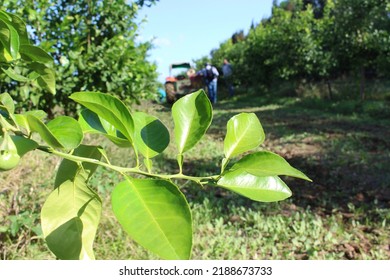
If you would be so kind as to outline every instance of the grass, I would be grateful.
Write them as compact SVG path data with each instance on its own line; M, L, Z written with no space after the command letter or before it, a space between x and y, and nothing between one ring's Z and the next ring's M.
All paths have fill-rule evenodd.
M283 156L294 166L306 173L314 182L310 183L295 179L284 178L294 195L285 201L270 204L254 202L229 192L210 186L203 190L191 183L179 182L189 202L193 213L194 231L193 259L390 259L390 192L388 167L390 163L390 115L389 101L374 100L363 103L351 100L327 101L318 99L240 93L233 99L223 99L215 106L213 123L204 139L186 155L184 172L189 175L208 175L219 171L226 123L231 116L240 112L255 112L263 124L267 139L259 149L271 150ZM49 157L42 152L30 153L19 167L7 173L2 173L0 179L0 259L53 259L42 238L39 222L39 211L44 200L52 188L55 169L59 162L58 158ZM122 178L99 167L91 182L103 199L104 208L94 247L97 259L157 259L155 255L144 250L128 237L116 221L110 207L110 191ZM155 159L154 167L162 172L177 172L173 142L166 151ZM135 108L158 116L172 132L173 126L169 108L155 103L145 103ZM124 157L124 153L103 139L90 137L90 141L104 145L114 163L130 166L133 162L131 153Z

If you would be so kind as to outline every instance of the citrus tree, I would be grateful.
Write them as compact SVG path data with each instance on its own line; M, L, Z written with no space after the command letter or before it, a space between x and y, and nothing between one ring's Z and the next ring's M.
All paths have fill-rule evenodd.
M209 185L218 188L223 188L259 202L273 202L283 200L291 196L291 191L279 176L284 175L311 181L308 177L278 155L269 151L249 152L263 143L265 136L260 120L252 113L242 113L234 116L228 121L219 174L201 177L185 175L182 168L186 153L196 145L205 134L212 121L212 105L202 89L180 99L172 106L172 118L174 122L174 139L177 150L176 157L180 172L172 174L161 174L153 170L153 158L164 151L171 139L167 128L157 117L141 112L133 112L117 97L99 92L75 92L69 98L82 107L77 119L67 116L59 116L45 123L45 113L41 111L28 111L16 114L14 100L6 93L0 94L0 170L6 172L14 169L27 153L41 151L63 159L56 173L53 189L42 206L41 213L41 224L44 238L53 254L60 259L94 259L93 245L102 210L102 201L94 186L89 182L98 166L122 175L123 181L116 185L111 194L111 207L118 221L133 240L163 259L187 259L191 258L193 227L191 210L185 196L173 179L191 180L200 186ZM18 18L3 12L0 25L1 45L10 61L3 62L11 67L14 60L21 58L22 47L19 43L22 28L16 29L15 25L21 23ZM106 152L102 147L85 143L84 135L93 133L103 135L126 152L136 155L135 166L125 167L112 164ZM39 61L39 57L25 58ZM4 72L11 77L11 71ZM229 163L234 158L235 164Z

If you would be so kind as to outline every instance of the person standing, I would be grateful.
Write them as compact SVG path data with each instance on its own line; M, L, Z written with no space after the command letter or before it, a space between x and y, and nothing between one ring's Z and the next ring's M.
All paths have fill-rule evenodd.
M217 104L217 82L219 74L218 70L213 66L209 63L206 63L205 68L203 68L200 72L200 73L203 77L208 90L208 96L210 100L213 104Z
M231 65L226 58L225 58L223 62L222 70L223 76L226 82L226 84L228 88L229 96L232 97L233 97L234 93L233 81L232 79L233 69Z

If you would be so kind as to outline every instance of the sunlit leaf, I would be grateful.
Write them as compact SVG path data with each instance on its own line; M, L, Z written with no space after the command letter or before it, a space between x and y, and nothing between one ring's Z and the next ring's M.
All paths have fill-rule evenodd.
M77 102L81 104L108 122L112 125L124 135L131 143L133 142L134 126L133 120L129 110L119 99L115 97L110 95L97 92L79 92L71 94L70 98Z
M176 101L172 108L172 114L175 126L175 138L179 154L181 154L192 148L203 136L205 134L211 123L212 117L212 107L209 99L203 90L198 91L185 96Z
M15 107L14 102L11 96L7 93L3 93L1 94L0 95L0 103L5 106L9 114L10 113L14 113Z
M68 180L73 180L78 173L86 181L89 179L96 169L98 165L91 163L85 162L81 163L83 168L81 173L78 169L79 165L75 162L65 159L63 159L58 169L54 185L55 189ZM102 156L101 149L100 147L94 146L81 145L73 151L72 155L82 157L93 159L100 160Z
M257 117L254 113L242 113L232 117L227 124L227 132L226 136L224 140L224 148L225 158L230 158L248 151L257 147L264 141L265 135L262 127Z
M72 118L65 116L61 116L56 118L52 120L46 125L39 119L33 115L29 114L26 117L28 124L29 128L34 132L38 132L42 139L50 146L54 148L64 149L73 149L77 147L81 142L83 138L83 133L80 126L77 121Z
M72 180L68 180L64 182L51 193L41 209L41 221L43 234L49 248L59 259L69 260L76 259L94 259L93 244L101 214L102 204L98 195L91 189L87 185L82 176L77 176Z
M275 176L267 176L261 177L250 174L242 170L237 170L225 173L219 180L217 184L220 186L256 201L267 202L273 202L283 200L291 196L291 191L288 187L279 177Z
M16 72L11 68L1 68L4 73L6 74L12 79L16 81L23 82L27 82L31 80L27 77L23 76Z
M39 133L39 134L44 141L50 146L54 148L56 148L63 149L64 147L59 141L47 127L41 120L36 117L32 115L26 115L26 119L28 123L28 126L31 131Z
M81 128L78 122L74 119L70 117L65 116L61 116L54 119L47 123L47 127L60 143L67 149L73 149L79 146L83 138L83 133Z
M15 60L19 58L19 51L20 43L18 31L15 28L11 23L12 19L8 14L3 11L1 11L0 18L0 40L11 56L13 60Z
M131 179L129 178L116 186L112 194L112 205L114 213L120 223L126 231L136 242L164 259L189 259L192 246L192 220L190 210L187 201L176 185L166 180L140 179Z
M306 180L311 181L307 176L297 169L293 167L283 158L278 155L271 152L264 151L258 152L245 156L232 166L231 171L238 170L243 170L253 175L258 176L270 176L285 175L295 177Z

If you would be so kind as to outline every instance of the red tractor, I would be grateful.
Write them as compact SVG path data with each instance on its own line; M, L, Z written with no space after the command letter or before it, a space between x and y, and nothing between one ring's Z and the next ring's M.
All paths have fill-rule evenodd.
M173 104L176 100L185 95L191 93L200 89L204 88L204 85L202 77L196 73L195 69L191 67L190 63L186 62L181 63L175 63L170 65L169 77L166 78L165 87L166 99L169 104Z

